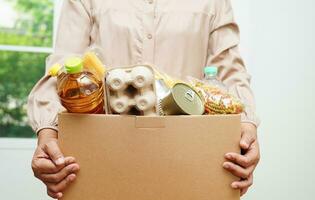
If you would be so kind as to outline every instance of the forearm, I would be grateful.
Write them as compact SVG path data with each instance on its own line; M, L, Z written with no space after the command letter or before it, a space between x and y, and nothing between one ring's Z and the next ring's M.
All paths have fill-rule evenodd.
M31 92L28 99L28 113L29 123L33 129L37 134L43 129L50 129L58 131L58 113L66 110L62 106L59 99L56 89L56 79L47 75L41 79L35 86Z
M245 107L244 112L242 115L242 122L252 123L256 126L259 126L259 120L256 115L255 98L250 86L251 78L247 71L241 58L238 52L237 47L232 47L227 50L212 57L208 64L217 66L219 69L219 79L227 86L229 93L241 100Z
M223 1L218 1L215 14L216 15L212 24L212 29L210 35L208 49L207 65L213 65L219 68L219 78L227 87L230 93L241 100L245 106L245 110L242 116L242 122L251 123L258 127L260 121L256 115L255 100L253 93L250 86L251 78L245 67L245 65L240 55L238 48L240 41L238 26L234 19L232 8L229 0L225 0Z

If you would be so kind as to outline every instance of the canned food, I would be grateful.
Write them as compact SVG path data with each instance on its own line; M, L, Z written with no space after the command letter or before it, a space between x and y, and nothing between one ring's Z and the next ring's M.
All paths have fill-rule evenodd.
M198 94L193 88L186 84L182 83L179 83L175 84L168 96L161 100L160 104L161 108L160 107L161 111L164 115L202 115L204 112L204 103L201 98Z

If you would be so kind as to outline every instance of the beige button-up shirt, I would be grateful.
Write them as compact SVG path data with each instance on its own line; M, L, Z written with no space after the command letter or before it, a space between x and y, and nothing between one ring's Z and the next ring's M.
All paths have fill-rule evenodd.
M242 117L243 122L248 122L258 125L258 120L255 114L255 106L253 94L250 88L250 77L238 52L239 36L239 30L234 18L230 0L65 0L63 5L54 53L47 60L46 70L55 62L60 62L65 55L83 53L89 46L94 45L100 46L103 50L103 56L105 64L112 67L147 63L153 65L172 76L185 79L187 75L202 79L204 66L213 65L219 67L219 78L228 88L230 92L241 99L246 104L246 110ZM46 75L39 81L30 94L28 104L28 114L31 126L37 132L45 128L58 129L57 114L64 109L61 105L56 92L56 79Z

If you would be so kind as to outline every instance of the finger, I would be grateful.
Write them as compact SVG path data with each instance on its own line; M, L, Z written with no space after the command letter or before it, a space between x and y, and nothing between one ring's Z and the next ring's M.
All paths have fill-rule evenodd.
M57 193L55 193L51 191L47 190L47 194L54 199L58 199L62 198L63 194L61 192Z
M54 174L58 172L62 169L62 166L57 166L49 159L44 158L40 158L38 159L34 159L32 163L32 168L34 172L34 175L39 178L40 174ZM68 165L74 163L75 163L75 158L71 157L67 157L66 159L65 157L65 164Z
M58 167L49 159L42 158L40 159L33 160L32 164L32 168L35 175L37 174L48 173L57 173L60 169L60 167Z
M73 157L65 157L65 166L75 163L76 163L76 159Z
M253 165L257 164L259 159L259 154L257 149L253 148L254 149L250 149L245 155L241 155L237 153L229 153L225 155L225 158L245 168L246 168Z
M252 187L253 181L253 174L252 174L248 177L249 178L244 180L233 182L231 186L234 189L239 189L243 190L249 188L251 185Z
M63 155L56 141L52 141L50 142L45 144L44 146L44 150L49 156L54 163L55 165L60 166L64 166L65 162L64 156Z
M233 174L235 176L245 179L247 179L253 171L254 169L254 167L250 167L246 169L245 169L242 167L233 163L229 162L225 162L223 165L223 168L227 170Z
M45 182L52 183L58 183L60 182L69 175L74 173L74 174L78 172L79 170L79 165L75 163L73 164L67 165L67 166L62 169L62 170L55 174L42 174L41 176L41 180Z
M59 183L55 184L51 183L46 183L48 190L54 193L58 193L64 191L70 183L71 183L76 179L76 175L75 174L71 174L69 175Z

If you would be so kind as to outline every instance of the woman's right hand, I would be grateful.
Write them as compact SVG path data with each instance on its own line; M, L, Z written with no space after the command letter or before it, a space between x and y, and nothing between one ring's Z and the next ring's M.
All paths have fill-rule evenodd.
M47 187L47 194L51 197L57 199L61 198L63 196L63 192L67 187L72 182L76 179L76 175L79 170L79 166L73 157L64 157L58 145L57 140L57 132L53 130L49 129L43 129L38 136L38 145L33 157L32 162L32 168L35 176L39 179L44 182Z

